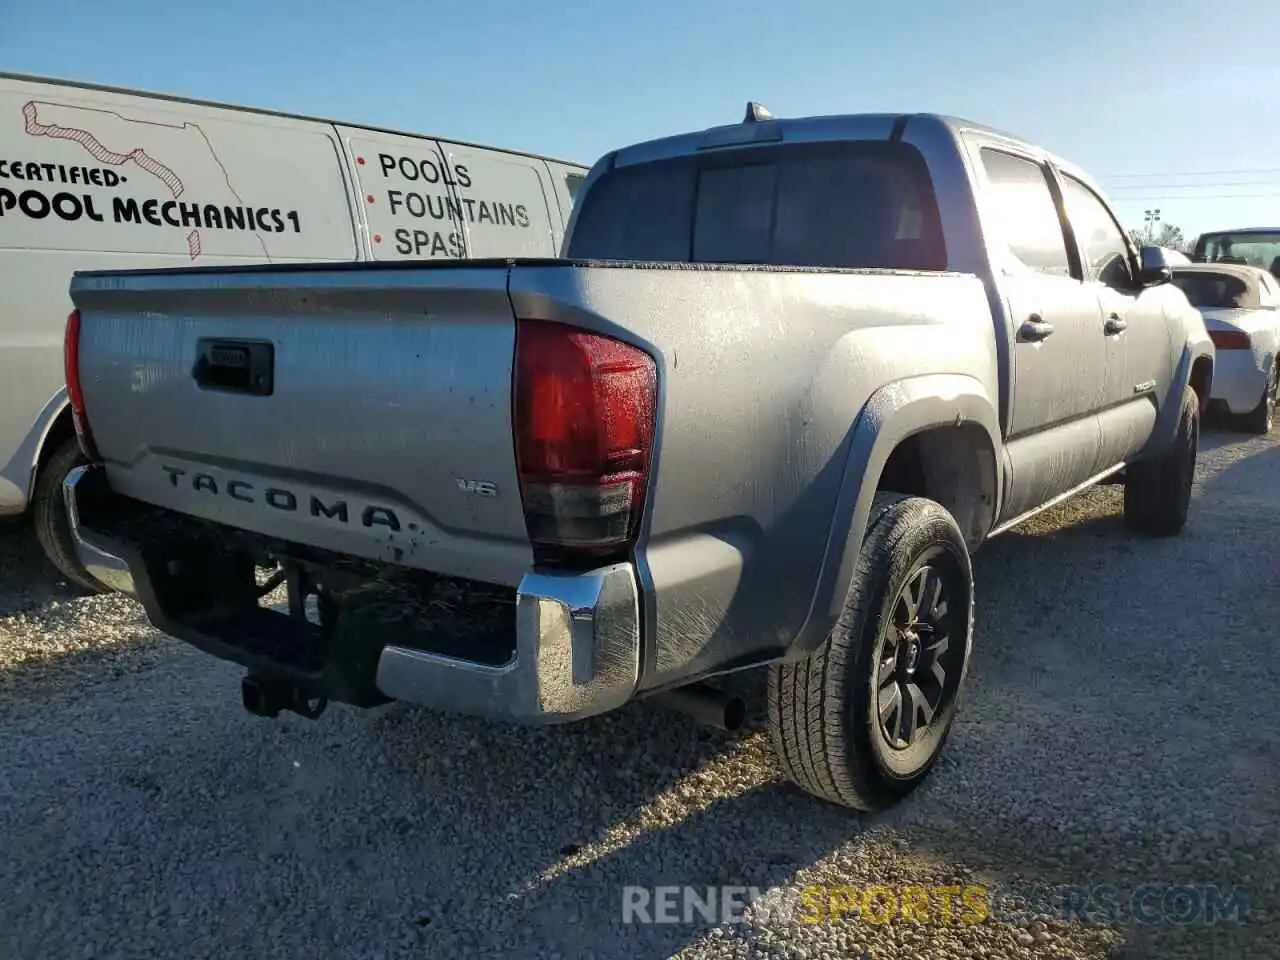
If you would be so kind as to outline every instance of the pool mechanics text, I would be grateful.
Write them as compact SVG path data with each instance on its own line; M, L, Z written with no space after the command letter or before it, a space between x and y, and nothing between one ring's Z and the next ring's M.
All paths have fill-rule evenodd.
M466 255L462 224L472 224L527 229L532 223L526 204L509 200L464 196L461 190L470 190L474 186L472 174L464 164L450 164L441 157L411 157L379 153L377 159L382 178L403 181L405 187L386 190L385 196L388 212L398 219L429 220L454 229L396 227L394 231L395 249L401 255L463 259ZM371 193L365 200L372 206L377 202ZM356 163L364 165L361 157Z
M128 176L106 167L90 167L18 160L0 160L0 219L18 214L34 220L56 219L67 222L113 222L169 228L248 231L266 233L302 233L299 211L266 206L216 204L174 199L158 199L111 195L109 207L104 198L96 197L93 188L112 189L129 184Z

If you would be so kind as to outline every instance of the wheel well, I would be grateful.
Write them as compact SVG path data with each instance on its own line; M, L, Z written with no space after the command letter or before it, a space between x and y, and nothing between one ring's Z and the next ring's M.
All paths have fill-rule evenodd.
M1200 357L1194 362L1189 379L1189 385L1196 394L1201 410L1207 403L1211 392L1212 376L1212 360L1207 357Z
M907 437L895 447L880 476L876 489L926 497L942 505L951 513L972 548L980 542L993 527L996 499L996 465L994 448L986 431L976 424L963 424L959 426L937 427Z
M75 434L74 424L69 406L58 415L50 426L42 443L36 464L35 476L42 472L48 461L57 450L68 440L74 438Z

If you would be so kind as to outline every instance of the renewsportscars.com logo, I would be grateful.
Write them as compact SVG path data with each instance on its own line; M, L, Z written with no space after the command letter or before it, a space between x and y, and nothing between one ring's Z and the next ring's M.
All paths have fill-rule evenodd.
M752 922L768 923L771 919L816 924L839 922L904 922L969 925L987 922L1021 925L1040 920L1092 925L1245 923L1249 918L1249 891L1243 887L1145 885L1130 889L1107 885L1083 886L1037 884L1019 887L887 885L813 885L780 887L764 890L751 886L629 886L622 888L622 921L631 924L745 923L749 911Z

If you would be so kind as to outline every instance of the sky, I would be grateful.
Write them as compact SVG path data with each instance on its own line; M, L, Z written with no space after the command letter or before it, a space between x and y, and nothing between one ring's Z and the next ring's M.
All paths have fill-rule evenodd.
M505 0L340 3L335 0L221 0L188 6L175 0L0 0L0 69L122 86L505 146L589 164L612 148L655 137L740 120L747 100L760 101L778 116L891 111L942 112L995 126L1040 144L1080 165L1100 181L1127 227L1141 228L1150 208L1187 235L1230 226L1280 226L1280 5L1236 0L1074 0L1066 4L980 0L868 4L847 0L660 0L569 3Z

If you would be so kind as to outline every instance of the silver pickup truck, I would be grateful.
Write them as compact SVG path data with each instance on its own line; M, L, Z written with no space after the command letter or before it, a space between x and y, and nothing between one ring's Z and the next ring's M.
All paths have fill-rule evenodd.
M1159 249L1136 250L1089 177L1043 150L980 125L926 114L777 119L751 104L744 122L618 149L598 160L585 180L560 259L79 272L66 339L68 389L88 464L65 484L80 557L97 577L137 596L157 628L247 669L241 697L253 713L316 715L329 700L368 707L395 699L529 723L574 721L649 696L731 725L742 707L708 678L768 664L768 720L784 770L808 792L859 809L886 807L925 778L950 731L974 636L973 549L1040 510L1098 482L1123 482L1125 521L1142 535L1177 535L1187 519L1202 402L1209 392L1215 353L1200 317L1175 285ZM283 581L289 609L262 598Z

